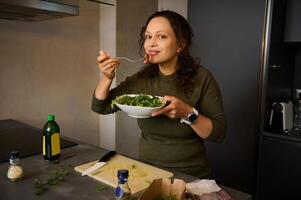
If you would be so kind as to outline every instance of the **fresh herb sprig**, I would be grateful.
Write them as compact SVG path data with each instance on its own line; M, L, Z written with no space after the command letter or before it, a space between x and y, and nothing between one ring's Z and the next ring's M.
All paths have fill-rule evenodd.
M97 191L102 191L108 188L110 186L102 184L98 184L98 186L97 184L95 188L96 190Z
M49 186L52 186L58 184L60 182L64 181L65 176L69 174L69 170L67 169L61 169L63 170L58 170L52 175L48 177L46 182L42 182L37 179L35 179L35 193L36 195L40 195L47 191Z

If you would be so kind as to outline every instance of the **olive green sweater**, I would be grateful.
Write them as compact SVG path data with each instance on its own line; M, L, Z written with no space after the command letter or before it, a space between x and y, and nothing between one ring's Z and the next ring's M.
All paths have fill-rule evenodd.
M204 144L203 139L199 137L189 125L181 123L179 119L171 119L164 115L136 120L141 130L141 135L139 149L139 159L157 166L182 172L203 178L210 176L210 169L206 155L206 150ZM186 103L196 108L200 114L210 118L213 123L213 129L210 135L207 139L216 142L221 142L225 136L226 122L220 90L212 74L202 66L194 77L194 87L191 94L187 97L182 90L177 90L177 74L166 76L160 73L155 78L138 78L136 73L111 90L106 100L97 100L94 94L92 104L92 110L100 114L107 114L115 112L118 108L111 109L111 101L116 97L123 94L148 94L160 96L168 95L177 97Z

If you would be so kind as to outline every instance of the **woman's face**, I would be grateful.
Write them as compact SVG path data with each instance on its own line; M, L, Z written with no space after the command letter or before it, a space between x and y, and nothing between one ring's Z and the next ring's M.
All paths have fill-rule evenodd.
M154 17L149 23L146 28L145 35L144 48L149 57L149 60L151 63L158 64L161 66L165 65L169 66L170 65L174 66L177 64L178 54L181 49L175 34L169 22L166 18L162 17Z

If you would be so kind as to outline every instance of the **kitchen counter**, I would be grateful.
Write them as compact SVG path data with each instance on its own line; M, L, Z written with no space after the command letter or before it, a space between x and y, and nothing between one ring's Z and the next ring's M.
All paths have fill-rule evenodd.
M61 161L57 164L53 164L44 160L41 154L23 158L20 161L24 171L24 179L18 182L10 182L6 177L8 162L0 163L0 199L7 200L24 199L28 199L32 200L36 199L43 200L55 199L62 200L86 200L93 199L112 200L114 199L112 186L101 191L97 191L96 187L103 184L87 176L82 177L80 173L76 172L73 168L78 165L86 163L91 161L98 160L99 156L107 150L89 145L82 145L82 144L60 150L61 152ZM63 167L70 167L70 173L65 177L65 181L61 182L54 186L50 186L48 190L43 194L37 197L34 192L34 180L37 179L43 181L57 169L65 168ZM251 195L226 187L223 187L235 200L251 200ZM197 178L184 174L175 172L175 178L182 179L189 183Z
M21 153L20 156L25 157L34 155L42 153L42 143L43 139L42 130L38 128L23 123L12 119L7 119L3 120L0 120L0 163L3 162L8 161L9 150L17 150ZM60 143L61 148L64 148L76 145L76 143L70 141L61 136Z

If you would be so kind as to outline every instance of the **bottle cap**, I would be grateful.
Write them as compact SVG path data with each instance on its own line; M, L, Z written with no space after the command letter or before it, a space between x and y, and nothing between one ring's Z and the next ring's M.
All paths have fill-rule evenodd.
M129 173L127 169L122 169L118 170L118 176L117 174L118 178L119 179L124 179L128 178Z
M54 121L55 119L55 115L48 115L48 121Z
M9 153L9 157L10 159L14 159L19 158L20 155L19 151L10 151Z

